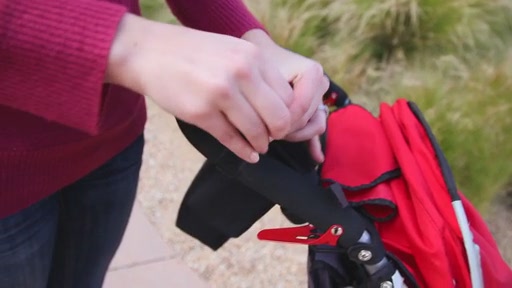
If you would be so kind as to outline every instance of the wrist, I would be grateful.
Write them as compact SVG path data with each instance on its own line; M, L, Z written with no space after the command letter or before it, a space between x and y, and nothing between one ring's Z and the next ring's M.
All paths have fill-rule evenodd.
M105 82L137 90L133 87L134 83L134 73L131 71L137 71L133 67L136 58L141 48L141 44L143 43L144 31L148 26L148 21L138 16L128 13L126 13L122 18L118 26L118 29L111 46L108 59L107 68L105 74Z
M254 44L262 48L274 48L279 47L265 30L259 29L252 29L243 34L241 38Z

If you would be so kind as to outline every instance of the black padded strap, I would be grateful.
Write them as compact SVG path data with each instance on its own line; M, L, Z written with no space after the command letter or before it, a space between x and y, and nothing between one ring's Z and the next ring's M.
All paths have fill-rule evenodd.
M313 169L310 173L305 173L307 169L300 172L269 155L260 155L260 161L255 164L247 163L226 148L212 136L203 130L180 120L177 121L182 131L191 144L210 161L214 163L220 171L229 177L233 177L253 190L275 203L284 207L291 213L298 216L323 231L335 224L342 225L345 231L340 240L341 245L347 247L357 242L367 225L366 221L354 210L350 207L343 207L329 187L325 188L320 185L318 176ZM297 149L296 154L301 149Z

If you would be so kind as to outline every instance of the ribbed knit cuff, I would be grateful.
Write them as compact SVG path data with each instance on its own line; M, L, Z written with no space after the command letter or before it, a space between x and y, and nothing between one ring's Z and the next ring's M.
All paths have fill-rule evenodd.
M167 0L168 3L173 13L184 26L204 31L229 35L240 38L246 32L253 29L260 29L265 31L264 27L251 13L245 5L242 0L197 0L193 1L187 0Z
M55 121L93 134L97 132L102 103L101 93L111 45L121 18L126 12L126 7L102 1L64 0L18 0L4 2L0 9L0 57L3 66L0 70L1 87L0 104L35 114L51 121Z

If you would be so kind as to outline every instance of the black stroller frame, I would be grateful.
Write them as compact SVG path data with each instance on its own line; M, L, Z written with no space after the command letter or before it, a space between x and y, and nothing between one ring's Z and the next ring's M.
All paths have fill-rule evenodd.
M263 240L301 243L309 246L308 262L310 274L308 275L310 287L319 288L350 287L381 288L404 287L396 284L398 278L403 284L404 278L409 288L417 286L411 274L390 254L386 250L372 222L352 207L346 199L340 185L334 182L321 182L316 165L310 158L304 143L293 143L282 141L274 141L270 144L269 153L260 156L260 161L256 164L251 164L242 160L226 148L206 131L177 119L180 128L190 143L207 158L205 165L211 167L228 179L232 179L265 197L271 202L280 206L285 216L294 224L309 223L303 226L286 229L267 229L260 232L258 237ZM324 97L338 108L351 103L344 90L331 81L331 87ZM336 269L335 264L341 261L349 265ZM282 179L294 179L289 182Z

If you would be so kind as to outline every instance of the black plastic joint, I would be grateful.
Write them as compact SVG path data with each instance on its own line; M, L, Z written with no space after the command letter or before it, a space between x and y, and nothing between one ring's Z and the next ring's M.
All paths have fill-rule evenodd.
M366 265L373 265L379 263L383 259L385 255L384 251L378 251L380 247L376 247L375 245L363 243L359 243L347 249L347 253L350 259L355 262Z

